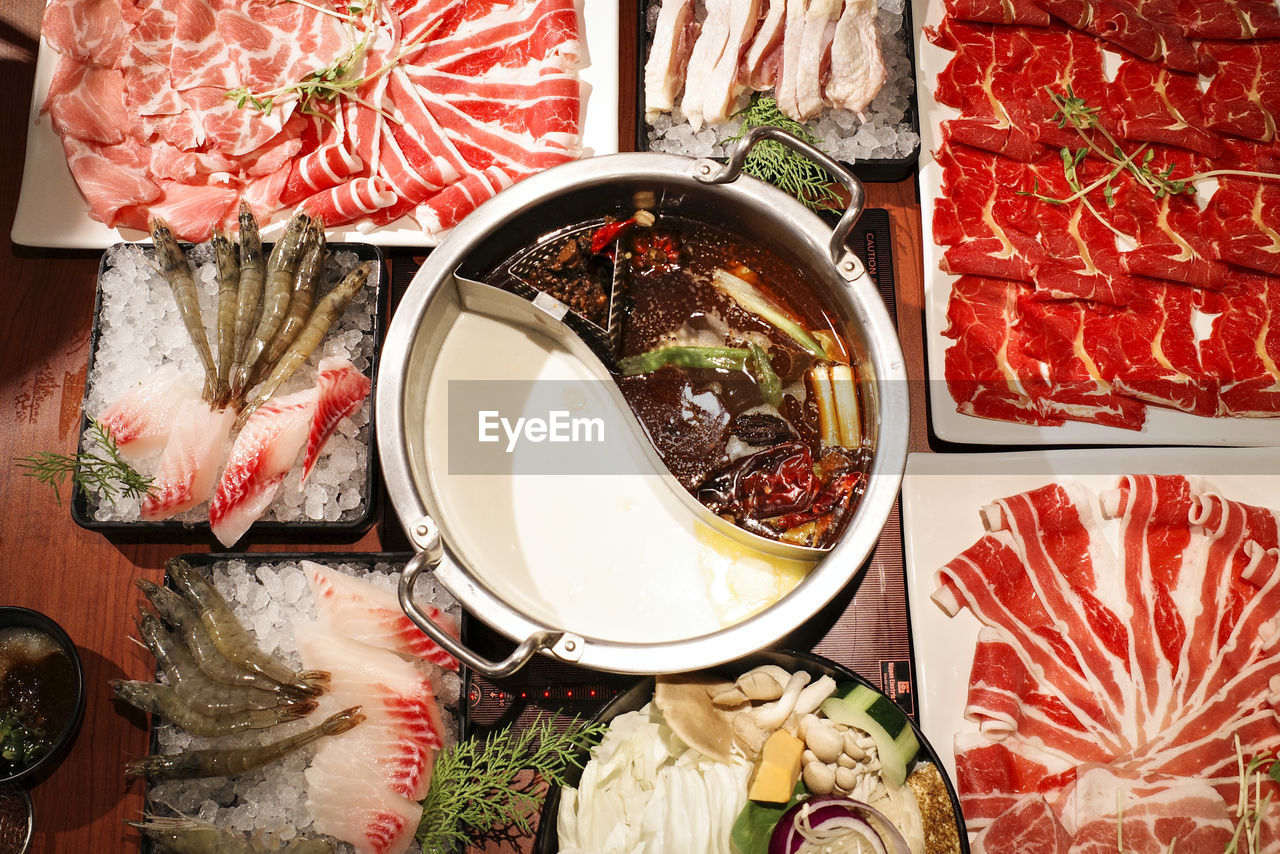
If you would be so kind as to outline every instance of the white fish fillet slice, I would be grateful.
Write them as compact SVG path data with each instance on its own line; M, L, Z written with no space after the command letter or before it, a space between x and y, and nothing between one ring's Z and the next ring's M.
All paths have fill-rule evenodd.
M235 417L233 410L213 411L208 403L196 397L182 403L175 412L151 489L142 503L140 517L148 522L162 520L197 506L209 498L216 480L219 465L226 454L227 437Z
M232 546L266 510L277 494L285 476L295 463L307 440L318 395L317 390L312 388L264 403L248 420L237 437L211 503L209 517L212 531L224 546Z
M311 765L326 773L331 772L348 774L354 779L368 778L396 794L417 802L427 795L436 752L402 737L394 728L366 721L347 733L325 740L312 759ZM326 700L324 709L332 708Z
M200 381L193 377L184 375L176 365L168 365L158 370L110 404L96 418L113 438L124 460L133 463L162 451L167 442L173 417L184 401L199 399L201 392Z
M307 440L302 477L304 483L323 448L341 420L355 413L371 391L371 380L353 367L350 361L340 358L326 358L319 364L316 385L318 394L313 418Z
M458 662L434 642L414 624L400 607L397 596L391 592L332 568L309 561L302 561L302 567L310 585L320 622L336 634L373 646L416 657L450 670L458 670ZM431 619L455 637L459 636L458 625L454 619L433 606L423 604L423 609Z
M304 668L326 670L332 675L327 694L342 708L360 704L369 724L389 726L402 736L427 749L438 749L444 744L444 732L439 710L429 679L420 668L395 653L335 635L317 621L295 626L295 637Z
M673 110L676 98L684 88L687 63L698 32L698 26L694 18L693 0L663 0L658 16L644 76L646 117L651 123L658 114Z
M308 790L308 808L314 820L316 830L352 844L359 854L402 854L409 849L422 814L422 806L381 786L367 772L372 766L365 765L363 774L349 773L355 769L318 767L314 764L305 771ZM363 723L353 733L363 728Z

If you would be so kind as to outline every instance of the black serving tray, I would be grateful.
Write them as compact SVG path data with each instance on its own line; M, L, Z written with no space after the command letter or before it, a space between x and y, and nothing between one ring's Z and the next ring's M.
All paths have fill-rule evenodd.
M877 686L862 676L837 662L812 653L774 649L764 649L734 662L730 662L710 670L731 678L761 664L775 664L790 670L804 669L812 674L830 675L840 685L859 684L883 694ZM639 710L653 698L655 681L653 677L645 677L604 705L592 720L596 723L608 723L621 714ZM920 752L916 762L927 760L934 764L944 781L956 820L962 854L967 854L970 850L959 801L954 785L936 752L912 717L908 715L907 719L920 745ZM534 854L556 854L560 849L558 834L558 816L561 788L553 787L547 791L541 812L533 849ZM585 750L580 753L578 766L567 769L566 777L570 785L577 786L590 752Z
M639 44L636 54L636 151L649 151L648 128L645 118L644 67L649 54L650 36L647 25L647 10L650 0L641 0L637 3L638 11L637 29ZM915 174L920 147L918 142L911 154L898 158L868 159L845 165L861 180L869 182L897 182ZM915 35L910 2L904 2L901 36L904 40L912 88L904 118L910 129L920 137L919 110L915 89Z
M377 564L388 564L401 570L412 556L412 552L380 552L374 553L348 552L272 552L248 553L227 552L223 553L191 553L177 556L208 577L216 565L229 561L245 562L251 571L265 564L295 563L305 560L327 565L361 565L374 572ZM459 741L470 737L471 731L469 698L472 694L472 674L464 664L458 668L463 680L458 707L447 710L457 718ZM154 754L160 750L155 727L157 721L152 716L149 737L149 751ZM459 609L458 620L463 642L467 643L468 631L468 616L465 609ZM145 837L140 837L140 854L160 854L161 850ZM146 812L156 812L150 798L150 786L145 790ZM167 570L164 581L165 586L173 588ZM160 807L161 814L167 813Z
M369 529L381 512L382 493L375 441L376 413L371 404L368 430L369 444L367 456L368 464L364 486L365 508L359 516L330 522L310 520L290 521L256 521L239 541L242 546L288 535L302 534L325 537L360 535ZM93 518L89 497L81 488L74 488L70 504L72 518L80 527L108 535L133 536L158 540L178 538L189 539L192 534L207 535L215 548L222 548L213 537L207 521L195 523L172 520L150 521L100 521ZM388 309L387 267L382 250L374 244L337 242L328 244L329 252L353 251L361 261L376 261L374 270L366 286L374 294L374 313L369 333L373 340L369 378L376 383ZM92 376L100 338L100 317L103 297L101 283L107 269L109 252L104 252L99 267L89 354L76 452L84 451L84 436L88 426L88 414L85 410L89 393L88 378ZM264 252L270 253L271 244L264 244ZM183 244L184 251L190 251L190 244Z

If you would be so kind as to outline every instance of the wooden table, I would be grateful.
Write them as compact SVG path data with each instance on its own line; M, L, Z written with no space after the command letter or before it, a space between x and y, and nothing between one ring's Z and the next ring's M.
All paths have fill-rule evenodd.
M123 823L140 815L142 787L124 782L122 762L147 752L146 716L128 713L110 699L108 679L151 677L153 662L130 638L137 599L132 579L162 580L164 560L177 553L209 551L207 540L161 544L113 542L78 527L48 488L16 472L12 459L44 450L71 452L76 444L85 379L99 252L68 253L13 247L10 237L24 160L26 119L33 85L42 4L34 0L0 3L0 110L11 130L0 136L0 430L0 603L37 609L57 620L79 645L89 692L83 727L70 754L55 773L32 791L36 815L35 854L136 851L137 838ZM928 449L924 394L921 227L915 179L867 186L868 206L886 208L891 214L899 331L912 383L912 450ZM635 0L621 0L623 54L619 57L623 104L618 127L625 148L634 137ZM380 524L358 540L344 543L280 542L252 550L380 551L384 544Z

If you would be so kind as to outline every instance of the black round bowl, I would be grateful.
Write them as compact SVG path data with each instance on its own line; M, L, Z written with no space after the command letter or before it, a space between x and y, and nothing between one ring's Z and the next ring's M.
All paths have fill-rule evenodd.
M0 784L10 783L30 787L49 775L64 758L80 727L85 709L85 689L82 663L74 642L54 620L40 612L16 606L0 606L0 629L19 627L38 630L52 637L68 655L74 671L74 689L75 694L72 714L62 731L56 735L49 750L33 763L5 777L0 777Z
M768 664L778 665L791 671L804 670L816 678L824 675L829 676L842 686L852 683L863 685L883 695L880 689L855 672L832 660L807 652L766 649L709 670L731 679L757 666ZM653 698L655 679L647 677L609 701L592 720L598 723L606 723L625 713L639 710ZM542 808L533 850L537 854L556 854L560 850L557 827L561 788L554 787L548 790ZM946 787L957 824L961 852L968 854L969 848L958 797L953 784L936 752L915 722L907 717L920 745L920 752L916 762L922 757L934 763ZM581 767L571 768L567 775L569 784L576 786L582 772ZM579 766L585 765L588 756L585 750L580 757Z

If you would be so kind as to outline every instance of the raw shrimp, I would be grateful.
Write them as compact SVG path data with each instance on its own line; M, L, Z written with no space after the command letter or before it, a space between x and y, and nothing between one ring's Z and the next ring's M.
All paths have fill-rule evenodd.
M185 561L174 557L165 566L179 589L196 610L219 651L228 659L305 694L315 695L323 692L323 683L327 683L330 674L320 671L296 672L258 647L249 633L236 618L227 602L208 579L195 570Z
M250 336L257 324L266 271L266 265L257 221L247 203L242 200L239 212L239 250L240 278L234 326L234 357L229 384L235 378L235 366L241 364L249 343ZM239 396L235 386L230 385L233 396Z
M318 725L279 740L258 746L192 750L172 755L151 755L126 763L125 776L146 778L153 781L238 775L278 760L293 751L328 735L335 735L347 732L365 720L358 705L331 715Z
M306 325L301 329L293 343L276 364L271 373L263 382L255 398L241 412L235 424L236 429L241 428L252 413L268 399L310 356L323 339L334 321L340 316L357 292L365 285L374 267L374 261L367 261L352 270L330 291L320 300L312 311Z
M268 373L296 337L305 324L314 304L314 292L324 267L327 251L323 217L316 217L311 224L307 240L307 247L298 266L293 285L292 293L285 318L263 357L255 367L252 383L259 380Z
M248 341L243 354L233 367L230 385L233 393L237 398L248 389L250 376L265 349L283 322L288 309L295 274L305 247L305 239L309 232L310 217L300 210L290 220L283 235L274 245L267 264L265 284L259 321Z
M252 729L265 729L284 722L304 717L315 709L315 701L306 701L273 709L253 709L235 713L202 714L188 707L173 688L159 683L135 680L111 680L111 685L117 697L137 708L160 717L193 735L210 737L228 735Z
M267 709L295 703L287 695L250 686L229 685L214 681L199 668L195 660L182 641L169 632L154 615L142 609L138 626L143 640L154 656L169 685L173 687L180 698L192 710L209 715L240 712L250 709Z
M243 685L296 698L303 694L229 660L220 652L193 606L174 591L140 578L135 582L165 621L178 633L200 669L213 680L230 685Z
M211 239L216 262L218 282L217 321L216 331L217 339L217 378L214 405L220 409L226 406L230 396L229 379L231 367L234 362L235 336L234 324L239 291L240 269L236 248L220 226L214 226Z
M189 817L170 817L148 816L141 822L127 822L163 850L175 854L333 854L335 847L330 840L317 838L300 838L285 842L274 837L256 840L251 836Z
M214 401L218 373L214 363L202 317L192 269L189 262L167 223L159 217L154 217L151 224L151 231L156 257L161 273L172 289L184 324L195 346L205 372L203 399L208 402Z

